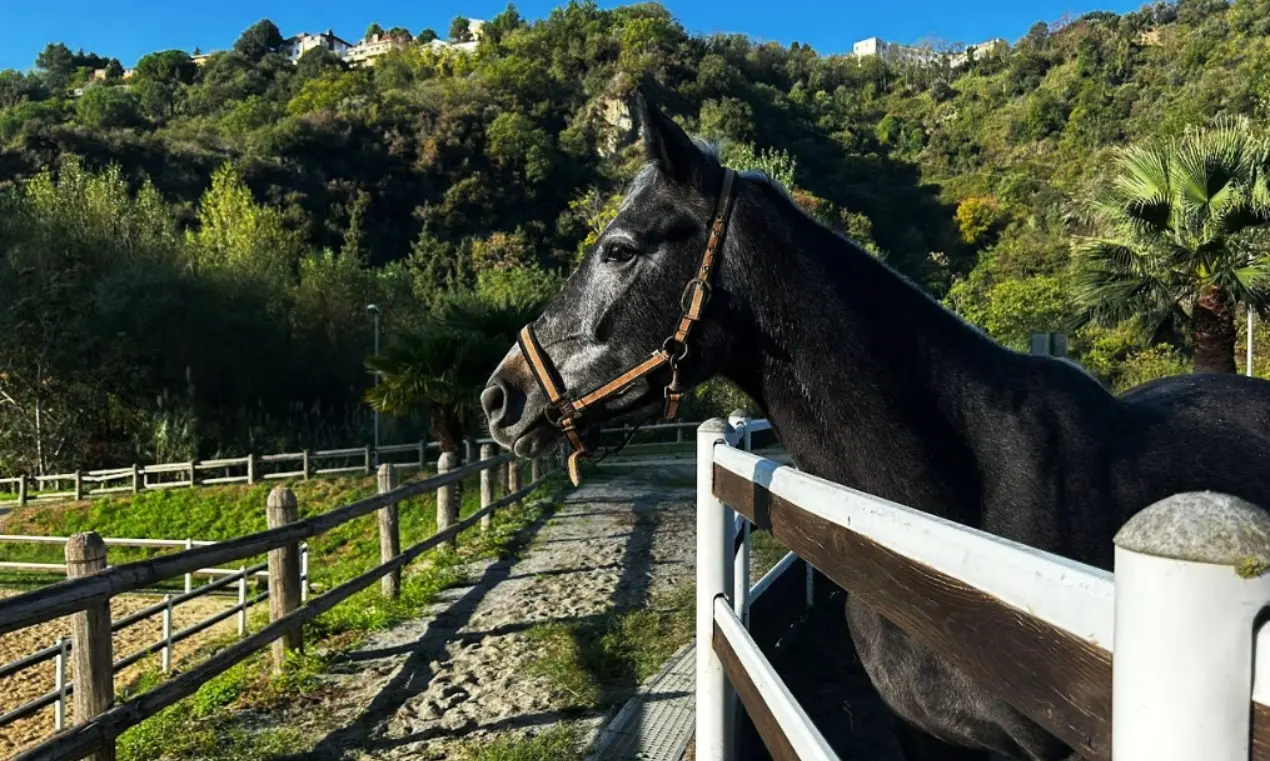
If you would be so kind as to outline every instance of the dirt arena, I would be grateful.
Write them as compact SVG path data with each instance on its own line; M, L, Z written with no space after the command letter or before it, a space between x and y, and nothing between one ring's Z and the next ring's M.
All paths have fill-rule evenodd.
M55 689L54 660L49 660L0 680L0 715ZM56 643L59 638L71 636L70 618L64 618L0 636L0 664L8 663ZM54 706L49 706L35 714L0 728L0 757L7 758L54 732ZM158 613L114 634L115 661L161 639L162 633L162 614ZM174 609L173 629L177 630L190 626L236 604L236 595L201 596ZM209 637L235 633L236 615L174 646L173 666L179 668L181 662ZM111 616L116 620L161 600L161 596L146 594L125 594L112 600ZM115 675L116 691L121 690L142 673L160 668L160 653L154 653ZM0 590L0 598L14 596L19 592ZM73 720L73 708L68 707L68 723Z

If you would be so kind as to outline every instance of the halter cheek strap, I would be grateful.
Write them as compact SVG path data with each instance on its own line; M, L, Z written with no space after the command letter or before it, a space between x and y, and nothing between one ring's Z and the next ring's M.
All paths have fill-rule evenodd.
M681 296L681 315L671 336L647 359L623 373L575 399L567 395L558 373L538 341L531 324L524 326L518 336L518 344L549 404L548 421L561 429L573 448L567 462L571 482L576 486L580 483L580 460L589 455L575 422L587 409L624 391L639 379L667 365L671 371L670 381L664 388L664 419L673 420L677 415L684 393L680 386L680 364L688 352L688 338L694 325L699 322L711 295L710 284L715 262L726 232L734 195L735 171L726 169L722 189L717 201L706 246L694 278L687 283Z

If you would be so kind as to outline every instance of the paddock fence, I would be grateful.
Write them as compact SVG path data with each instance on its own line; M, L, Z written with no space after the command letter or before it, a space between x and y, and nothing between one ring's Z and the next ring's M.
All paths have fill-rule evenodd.
M1114 574L820 479L746 451L745 441L769 424L736 416L702 423L697 434L696 758L700 761L735 759L739 724L750 721L773 759L830 761L838 758L750 634L749 605L799 564L807 566L809 601L812 568L872 607L930 650L958 664L980 684L993 684L1000 697L1088 759L1126 761L1270 761L1270 627L1261 626L1270 605L1270 518L1261 508L1222 494L1178 494L1138 512L1115 536ZM748 586L748 533L752 527L764 530L791 552L755 586Z
M424 472L435 467L440 452L438 443L421 440L414 443L315 450L153 464L42 475L25 475L0 478L0 508L81 500L150 490L233 484L253 484L270 480L287 480L355 474L372 475L378 465L392 464L399 470ZM685 444L685 432L695 430L697 422L646 425L637 430L630 426L607 428L602 431L605 444L616 444L634 435L628 450L633 453ZM461 464L474 462L479 447L494 443L491 438L465 439L461 452Z
M379 494L300 520L296 498L289 488L278 486L270 492L266 507L269 529L235 539L196 546L141 561L107 566L107 543L93 531L66 539L67 580L0 601L0 635L72 615L72 638L0 667L0 677L49 659L59 660L53 691L19 709L24 716L49 705L57 705L57 733L13 757L13 761L68 761L81 758L114 759L115 740L121 733L196 692L205 682L272 644L274 668L281 668L289 652L302 648L302 626L378 581L385 597L399 596L402 569L435 546L455 544L460 533L474 526L487 530L496 509L518 505L559 467L555 461L530 460L530 483L520 486L523 462L486 444L475 462L459 467L452 452L440 456L437 475L397 486L397 468L389 463L379 466ZM238 584L240 603L219 615L219 620L240 615L240 639L195 665L122 704L115 705L114 673L154 652L169 652L172 642L194 634L188 630L172 631L166 626L164 638L140 652L115 659L111 633L151 615L170 617L173 605ZM354 578L316 596L304 598L301 568L302 542L352 520L376 513L381 563ZM244 562L267 553L267 562L241 568L184 595L177 595L117 621L110 617L111 598L228 564ZM398 525L398 502L433 490L437 496L437 532L403 550ZM480 509L460 521L456 483L480 473ZM252 634L245 630L245 609L268 600L271 622ZM246 578L264 571L269 590L244 601ZM65 727L67 698L73 699L77 724ZM74 681L68 680L64 664L73 662Z

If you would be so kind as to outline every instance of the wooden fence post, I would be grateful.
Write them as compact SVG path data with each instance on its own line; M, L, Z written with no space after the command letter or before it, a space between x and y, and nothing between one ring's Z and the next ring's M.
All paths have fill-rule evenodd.
M190 488L196 486L196 469L197 461L193 460L188 463L189 479Z
M494 501L494 482L498 471L498 467L487 467L480 472L480 496L482 509ZM480 450L480 456L483 461L491 459L495 456L495 450L493 444L482 444ZM481 518L480 525L482 532L488 531L492 525L492 511Z
M309 480L312 474L311 459L311 450L306 448L302 453L302 464L303 480Z
M369 475L373 473L372 460L372 450L370 445L366 445L364 449L364 461L365 473Z
M247 482L250 486L256 483L256 455L253 453L249 453L246 458L247 478Z
M1204 492L1173 495L1138 512L1116 533L1114 569L1113 715L1112 756L1118 761L1202 758L1206 761L1243 761L1249 757L1250 720L1249 697L1252 687L1255 641L1260 615L1270 600L1270 515L1248 502L1223 494Z
M455 484L438 487L437 494L437 531L439 532L450 527L457 519L457 505ZM442 452L438 457L437 474L442 475L456 468L458 456L456 452ZM456 538L452 538L445 543L451 547L457 546Z
M378 509L378 518L381 564L390 561L400 554L400 541L398 511L398 504L395 502ZM396 488L397 484L396 470L392 464L381 464L378 469L378 494L385 494ZM397 569L381 578L381 593L389 599L396 599L399 595L401 576L401 569Z
M517 459L508 463L507 480L507 492L509 495L519 491L521 487L520 480L520 461ZM521 507L521 502L518 498L509 506L518 509Z
M132 492L135 494L140 492L141 488L141 470L138 464L134 463L132 467Z
M82 473L79 469L74 472L74 501L81 501L83 498L83 480Z
M540 480L542 476L542 461L540 457L535 457L530 462L530 483L534 483Z
M114 690L110 600L92 605L72 616L72 651L75 716L76 723L83 723L108 710L113 704ZM68 579L84 578L107 568L107 551L105 543L95 531L71 535L65 546L65 556ZM111 740L104 749L87 757L94 761L115 761L115 745Z
M420 474L426 473L426 437L419 440L418 451L419 457L418 461Z
M298 541L268 552L268 578L271 621L275 621L298 609L300 600L300 570ZM269 528L276 528L298 520L298 504L294 494L288 487L275 487L269 494L267 504L267 522ZM302 649L302 630L297 626L272 643L274 670L281 670L285 663L288 652Z
M18 502L19 506L25 506L27 503L27 477L24 473L19 479L18 484Z

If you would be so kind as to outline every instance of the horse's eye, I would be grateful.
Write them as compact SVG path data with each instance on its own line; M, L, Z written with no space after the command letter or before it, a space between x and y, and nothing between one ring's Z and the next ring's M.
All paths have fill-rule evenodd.
M632 260L638 253L637 249L626 243L619 241L613 241L606 244L603 249L603 260L607 262L622 263Z

